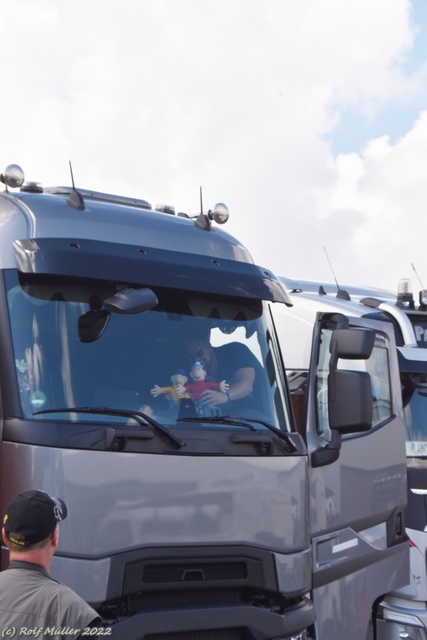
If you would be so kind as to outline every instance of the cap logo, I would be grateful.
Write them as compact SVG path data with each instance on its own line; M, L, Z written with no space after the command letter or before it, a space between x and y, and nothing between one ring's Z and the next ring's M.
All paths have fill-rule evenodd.
M53 509L54 515L57 521L60 522L63 520L63 514L61 506L58 500L57 499L50 496L50 497L55 504L54 505Z

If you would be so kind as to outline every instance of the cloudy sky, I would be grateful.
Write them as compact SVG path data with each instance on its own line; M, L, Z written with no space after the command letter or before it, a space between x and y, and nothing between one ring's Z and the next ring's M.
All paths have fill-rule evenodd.
M199 212L199 187L203 188L205 209L222 200L230 207L230 220L225 229L246 244L257 263L289 278L334 280L327 255L340 282L395 289L399 277L411 277L417 290L427 280L427 0L155 0L0 0L0 51L2 63L0 171L9 163L21 164L28 180L40 181L44 186L70 184L68 161L72 161L76 186L175 205L177 211Z

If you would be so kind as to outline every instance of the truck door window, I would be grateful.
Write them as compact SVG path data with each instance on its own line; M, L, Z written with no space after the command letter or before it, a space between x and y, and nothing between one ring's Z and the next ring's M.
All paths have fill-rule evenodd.
M410 373L401 374L402 393L405 421L407 431L406 448L406 453L408 457L427 457L427 424L425 418L427 407L427 376L423 373L416 372Z
M350 360L338 359L338 369L348 370L365 371L370 374L373 403L373 417L372 428L388 420L392 415L391 389L390 382L390 369L386 339L381 333L376 333L375 345L370 358L366 360ZM318 360L316 380L317 415L317 430L319 435L329 441L331 440L331 430L329 426L328 407L328 382L330 353L329 348L333 330L329 328L321 328L321 341Z

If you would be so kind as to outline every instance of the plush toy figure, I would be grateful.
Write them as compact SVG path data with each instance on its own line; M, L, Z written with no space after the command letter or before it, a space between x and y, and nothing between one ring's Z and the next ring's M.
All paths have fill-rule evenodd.
M190 394L185 392L185 385L188 380L183 369L178 369L171 377L172 386L160 387L159 385L155 385L151 390L151 394L155 397L164 394L173 404L177 404L181 398L190 398ZM177 392L179 388L180 392Z
M221 383L205 381L206 372L200 362L195 362L191 370L190 375L194 382L187 385L178 385L177 392L180 397L186 397L183 395L186 391L190 393L193 400L198 400L200 397L203 391L210 389L218 390L224 393L228 392L229 386L224 379Z

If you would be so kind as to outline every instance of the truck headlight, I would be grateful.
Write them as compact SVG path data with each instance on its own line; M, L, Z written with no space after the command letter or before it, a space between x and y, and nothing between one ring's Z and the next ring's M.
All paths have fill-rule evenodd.
M379 609L379 633L378 638L392 638L398 640L427 640L427 633L424 625L420 619L415 615L403 613L397 610L387 608L382 605ZM384 637L380 631L382 625L389 630L385 632ZM390 634L390 627L393 627L393 635Z

